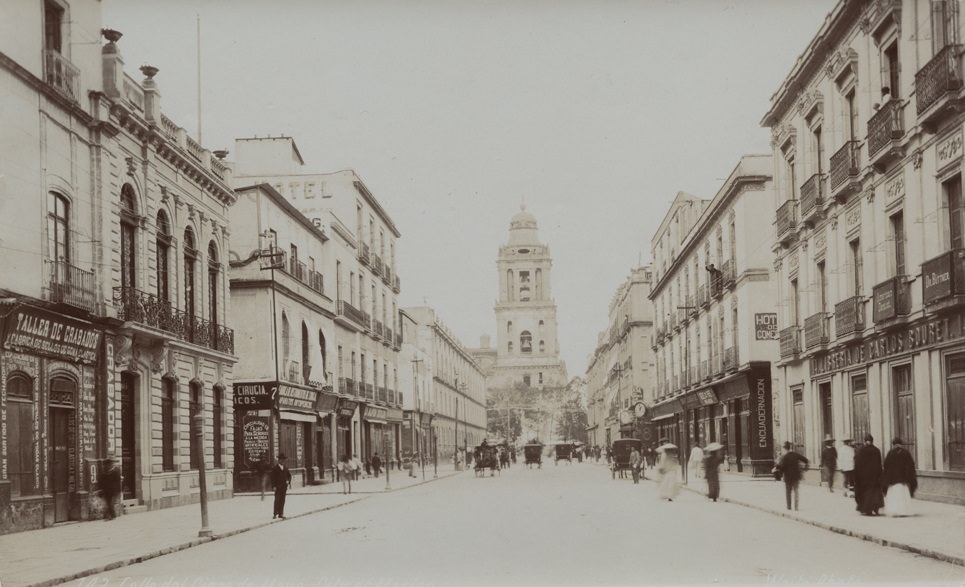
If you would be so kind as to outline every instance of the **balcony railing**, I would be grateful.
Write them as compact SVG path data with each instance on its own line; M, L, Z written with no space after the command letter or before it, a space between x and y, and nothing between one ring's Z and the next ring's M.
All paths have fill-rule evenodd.
M922 280L923 304L929 305L948 301L965 294L965 249L952 249L922 264Z
M797 200L787 200L777 209L776 217L777 237L782 244L791 238L793 232L797 227L798 218L797 215Z
M92 312L96 311L96 296L95 277L93 272L89 272L62 261L51 262L50 287L50 301L65 303Z
M736 260L728 259L721 264L721 277L725 288L732 288L736 283Z
M383 336L384 328L383 323L378 320L373 320L373 333L375 337L380 338Z
M825 312L821 312L805 318L804 323L804 343L805 349L810 349L820 345L826 345L829 341L829 315Z
M387 262L385 262L383 268L383 282L387 285L392 286L392 272L391 268Z
M910 311L910 285L906 276L900 274L875 286L873 290L873 319L876 324L881 322L908 315Z
M372 269L374 273L378 276L382 276L383 267L383 263L381 257L376 254L372 254Z
M369 325L366 314L352 305L348 302L340 299L337 304L337 314L350 320L362 328L367 329Z
M373 383L364 383L364 397L368 399L375 399L375 391Z
M839 337L862 332L865 326L863 301L861 296L854 296L840 302L835 305L835 331L836 337Z
M721 355L715 352L711 358L711 373L712 377L722 374L723 369L722 359Z
M393 278L393 284L392 288L395 293L400 293L400 279L398 275L394 275Z
M59 93L73 102L79 102L80 94L79 80L80 70L63 56L59 51L47 49L43 51L44 61L44 72L45 82L52 87Z
M860 173L859 164L860 160L859 155L859 141L848 141L835 153L830 157L830 187L833 192L846 183L849 178L856 178Z
M709 380L711 375L710 368L710 361L707 359L705 359L700 361L700 376L702 380Z
M169 303L153 295L131 288L115 287L114 292L114 304L118 311L118 316L121 320L139 323L164 331L179 339L230 354L234 352L234 335L233 330L202 318L190 316L186 313L176 309Z
M697 294L698 304L704 307L708 306L710 302L710 295L708 286L705 284L698 285Z
M816 215L822 210L824 203L824 183L822 174L815 174L801 186L800 207L800 213L802 221L806 222Z
M901 104L899 100L892 99L883 105L873 117L867 122L868 136L867 142L869 159L873 160L877 154L894 140L900 139L903 135L903 127L901 119Z
M963 85L961 69L961 45L948 45L916 73L915 80L915 87L917 102L917 114L920 116L949 94L960 91Z
M779 334L780 336L780 357L783 359L796 357L801 353L800 336L800 328L797 326L792 326L781 330Z
M365 243L361 243L358 252L358 258L361 263L368 266L370 259L370 254L369 245Z
M383 340L385 344L390 344L394 341L393 330L389 326L385 326Z
M739 366L739 359L737 347L724 348L723 361L723 366L725 371L730 372L736 371Z

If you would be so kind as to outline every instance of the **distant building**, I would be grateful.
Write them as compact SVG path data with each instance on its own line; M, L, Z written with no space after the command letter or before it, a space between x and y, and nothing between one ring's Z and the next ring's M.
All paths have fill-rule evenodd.
M539 390L562 389L568 382L565 363L561 360L557 337L556 305L551 293L551 276L552 258L548 247L539 241L536 218L523 207L511 220L508 242L500 247L497 265L499 289L497 302L494 308L497 328L495 353L488 346L488 336L481 339L487 345L471 351L486 371L487 387L491 394L501 389L504 397L518 387ZM529 432L548 441L553 435L550 413L546 412L546 417Z
M396 240L401 236L390 216L354 171L346 170L324 174L308 174L301 171L303 160L292 137L239 138L235 143L234 186L243 186L263 183L269 185L330 239L317 271L325 277L324 295L334 308L334 360L329 362L334 390L340 397L333 411L319 414L323 419L335 417L335 454L356 454L365 461L378 451L387 464L398 462L403 419L397 359L401 344L398 322L397 294L400 290L400 280L395 268ZM318 333L309 328L306 339L302 330L293 326L289 343L292 349L315 348ZM292 243L278 244L293 258ZM316 311L324 315L326 305Z
M769 474L775 455L772 427L772 362L777 360L776 317L779 308L770 247L773 240L770 231L762 229L774 214L771 155L746 155L739 162L712 200L701 200L680 193L651 241L654 254L654 283L651 294L656 316L654 343L658 386L651 414L658 436L678 445L686 456L694 444L722 443L731 470L759 475Z
M586 392L588 444L604 447L619 438L640 438L646 444L657 444L650 418L657 385L652 338L654 318L653 305L649 298L653 277L652 268L648 266L633 268L629 277L618 287L609 304L607 329L599 333L596 350L590 358L586 373Z

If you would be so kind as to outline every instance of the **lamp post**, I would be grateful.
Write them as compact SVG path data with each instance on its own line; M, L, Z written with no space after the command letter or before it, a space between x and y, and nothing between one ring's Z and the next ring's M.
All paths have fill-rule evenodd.
M194 429L194 433L198 440L196 443L196 455L199 465L199 486L201 517L201 528L198 533L198 537L208 537L212 536L212 532L209 526L208 517L208 510L206 486L206 478L203 441L204 440L203 427L204 418L202 413L197 413L192 418L192 424Z
M687 427L688 415L685 407L683 410L683 426L680 451L680 457L682 481L684 485L688 484L688 469L685 455L689 454L689 436L687 433ZM689 373L689 328L686 324L684 327L685 340L684 345L684 368L686 373ZM688 313L699 309L693 306L677 306L677 309L683 310ZM709 265L706 269L714 275L713 265Z
M274 366L275 376L274 389L278 389L280 379L279 368L277 319L275 268L284 267L284 252L275 248L275 234L269 230L265 230L258 236L270 241L267 257L269 262L267 267L260 263L260 270L270 270L271 283L272 329L272 348L274 359ZM269 431L269 452L261 458L267 459L266 466L271 467L271 455L276 454L273 445L275 422L274 416L271 412L274 408L270 406L268 419ZM259 479L259 483L264 492L264 479ZM260 251L258 257L262 257ZM283 260L278 261L279 257Z

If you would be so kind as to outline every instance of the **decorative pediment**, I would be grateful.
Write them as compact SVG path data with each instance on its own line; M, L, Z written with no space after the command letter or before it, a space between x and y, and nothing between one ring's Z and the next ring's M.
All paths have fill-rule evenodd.
M823 116L823 95L817 88L812 90L803 92L799 98L797 106L800 114L810 123L813 118Z
M901 20L901 8L902 0L873 0L867 7L864 14L859 21L859 25L863 33L872 35L875 44L879 45L886 34L893 28L900 32Z
M826 68L829 77L834 80L840 90L849 84L849 80L857 81L858 63L858 53L854 49L849 47L846 51L837 51L828 61Z
M772 139L771 143L772 147L777 147L786 152L794 147L797 129L791 123L784 123L777 126L772 129Z

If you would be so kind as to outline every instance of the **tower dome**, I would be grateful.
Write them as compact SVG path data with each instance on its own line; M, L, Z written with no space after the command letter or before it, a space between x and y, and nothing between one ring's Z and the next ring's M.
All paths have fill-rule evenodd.
M510 233L509 246L530 245L536 245L540 243L537 234L537 223L535 217L531 214L527 212L525 204L521 204L520 211L512 217L510 224Z

